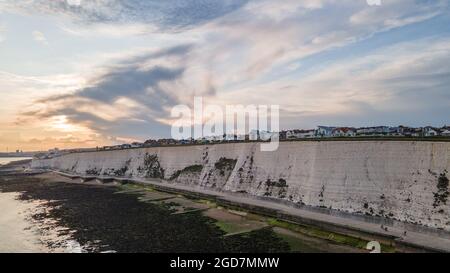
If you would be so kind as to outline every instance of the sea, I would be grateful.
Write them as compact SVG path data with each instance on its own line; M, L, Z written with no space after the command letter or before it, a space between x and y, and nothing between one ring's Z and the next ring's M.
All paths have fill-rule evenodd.
M14 161L19 161L24 160L31 159L31 157L0 157L0 165L4 165Z

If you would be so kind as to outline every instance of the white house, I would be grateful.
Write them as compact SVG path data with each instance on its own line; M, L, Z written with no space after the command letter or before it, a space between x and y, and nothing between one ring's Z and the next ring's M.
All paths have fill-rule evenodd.
M319 137L331 137L333 130L337 127L320 126L318 126L318 128L316 132L316 135Z
M436 129L430 126L426 126L428 127L423 128L423 133L425 137L430 137L437 136L439 135L439 131Z
M142 143L137 142L133 142L131 145L131 148L139 148L144 146L144 144Z
M446 129L441 132L441 136L450 136L450 129Z
M259 131L257 130L251 130L249 134L249 140L258 140L259 138Z
M269 140L273 137L277 137L278 134L279 136L279 133L277 132L260 131L259 131L259 136L261 140Z
M290 130L286 132L286 138L289 139L296 139L311 138L315 137L316 131L312 129L313 130L301 130L295 129L297 130Z
M423 128L415 128L412 134L413 137L422 137L424 135Z
M127 149L132 148L132 145L130 144L124 144L117 146L118 148L123 149Z
M390 128L386 126L378 126L374 127L367 127L359 128L356 130L356 134L358 135L365 136L379 136L386 135L390 133Z
M218 142L223 141L224 137L223 135L213 135L211 136L207 136L203 138L205 140L211 142ZM233 138L234 140L234 135Z
M352 128L344 127L340 127L342 128L335 128L332 132L332 136L335 137L352 137L356 136L356 129Z
M403 136L403 131L401 127L390 127L389 130L389 135L394 136Z

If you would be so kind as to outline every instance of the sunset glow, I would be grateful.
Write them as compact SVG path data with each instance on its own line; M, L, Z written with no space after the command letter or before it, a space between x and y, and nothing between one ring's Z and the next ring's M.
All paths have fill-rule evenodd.
M104 1L53 1L35 0L26 2L5 0L0 2L0 95L2 106L0 110L0 150L36 150L52 148L85 147L122 143L126 140L143 140L170 136L170 110L177 104L192 104L194 95L203 97L207 102L223 106L229 104L278 104L281 110L281 129L298 128L313 128L318 125L365 126L385 125L442 126L448 121L450 100L448 88L450 76L450 21L449 2L444 0L422 1L397 0L384 2L380 5L368 5L366 1L347 0L343 1L319 0L274 2L245 0L209 1L199 6L193 1L177 2L133 1L130 6L119 0Z

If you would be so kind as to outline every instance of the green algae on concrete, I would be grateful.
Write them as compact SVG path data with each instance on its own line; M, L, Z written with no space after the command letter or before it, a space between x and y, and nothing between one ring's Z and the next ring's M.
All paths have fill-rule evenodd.
M365 249L369 241L359 238L351 236L324 230L311 226L301 225L294 223L278 220L269 217L268 222L271 226L284 228L290 230L309 236L326 240L336 243L353 247L360 249ZM395 252L395 247L391 246L392 245L381 244L381 248L382 252L386 253L390 253Z

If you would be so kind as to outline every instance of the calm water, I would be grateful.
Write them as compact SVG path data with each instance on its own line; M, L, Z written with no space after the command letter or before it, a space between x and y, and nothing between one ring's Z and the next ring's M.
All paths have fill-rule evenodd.
M10 162L24 160L31 159L31 157L0 157L0 165L2 165L10 163Z

